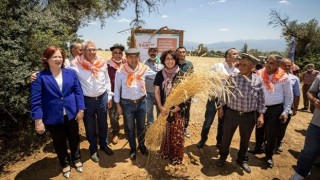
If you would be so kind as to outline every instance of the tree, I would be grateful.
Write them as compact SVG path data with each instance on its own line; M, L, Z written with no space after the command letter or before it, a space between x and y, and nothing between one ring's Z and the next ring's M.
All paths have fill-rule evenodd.
M246 53L247 53L248 47L247 43L244 43L244 45L242 49L241 48L241 52Z
M200 43L195 51L195 55L201 57L206 56L208 53L209 52L207 47L202 43L201 44Z
M268 24L273 26L274 27L278 27L282 28L282 35L288 43L288 48L290 43L293 37L296 43L296 57L299 58L303 58L303 57L320 51L320 29L318 25L318 21L316 19L312 19L306 23L300 23L299 24L297 20L290 21L289 17L286 15L282 15L277 11L273 9L272 8L270 15L270 21Z

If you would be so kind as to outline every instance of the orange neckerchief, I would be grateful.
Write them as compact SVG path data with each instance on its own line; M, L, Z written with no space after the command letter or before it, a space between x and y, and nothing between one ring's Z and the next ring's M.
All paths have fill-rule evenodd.
M96 78L97 80L98 76L98 73L100 69L101 68L105 65L105 61L101 58L97 58L93 64L87 61L83 55L79 57L77 57L78 61L78 62L82 67L83 69L92 71L92 76Z
M121 66L125 63L125 59L122 59L122 61L119 66L114 60L109 60L108 59L107 64L117 70L121 68Z
M143 91L146 92L145 83L145 82L142 77L146 72L147 70L147 66L141 63L138 63L138 70L135 72L131 69L127 63L124 63L120 69L121 72L127 75L127 78L126 85L128 88L132 87L133 83L135 82L139 83Z
M287 76L286 77L286 72L280 68L278 68L278 70L274 73L272 78L270 82L269 78L269 74L264 70L266 69L261 69L263 70L258 72L262 79L264 84L266 85L267 90L270 90L268 91L273 92L274 90L274 84L280 82L286 78Z

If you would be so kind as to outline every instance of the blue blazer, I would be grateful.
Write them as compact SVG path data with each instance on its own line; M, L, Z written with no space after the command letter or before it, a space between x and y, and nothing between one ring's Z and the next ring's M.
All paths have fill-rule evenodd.
M62 76L63 80L62 91L60 89L58 85L51 72L52 71L45 70L41 71L37 76L36 80L32 83L31 90L31 112L32 120L43 119L44 124L50 125L59 124L63 124L64 122L63 108L65 108L67 116L69 120L75 118L79 110L85 109L83 93L78 79L76 74L73 70L69 69L62 68Z

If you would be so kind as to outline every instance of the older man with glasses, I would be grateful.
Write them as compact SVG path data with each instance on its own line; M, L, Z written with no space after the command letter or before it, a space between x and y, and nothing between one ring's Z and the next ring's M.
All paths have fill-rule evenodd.
M86 132L86 136L90 144L89 148L92 161L99 162L99 156L97 150L97 134L96 132L98 128L98 135L99 139L100 149L110 156L113 155L113 151L108 147L107 124L106 118L107 116L107 108L111 108L112 104L111 102L113 94L111 90L111 85L106 62L103 58L97 56L96 51L97 51L95 43L92 41L85 41L83 44L83 55L77 57L75 61L72 61L71 66L76 72L82 87L84 96L85 104L86 108L84 112L84 123Z

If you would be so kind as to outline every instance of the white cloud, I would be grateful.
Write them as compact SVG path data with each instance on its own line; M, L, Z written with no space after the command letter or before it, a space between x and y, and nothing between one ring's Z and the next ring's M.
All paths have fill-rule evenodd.
M161 18L168 18L168 15L162 15Z
M122 18L120 19L116 22L125 23L129 23L131 21L125 18Z
M222 28L218 30L222 32L229 31L229 29L227 28Z
M211 5L213 5L217 3L223 3L227 1L225 0L218 0L216 1L209 2L206 4Z
M277 3L281 4L290 4L290 2L286 0L282 0Z

